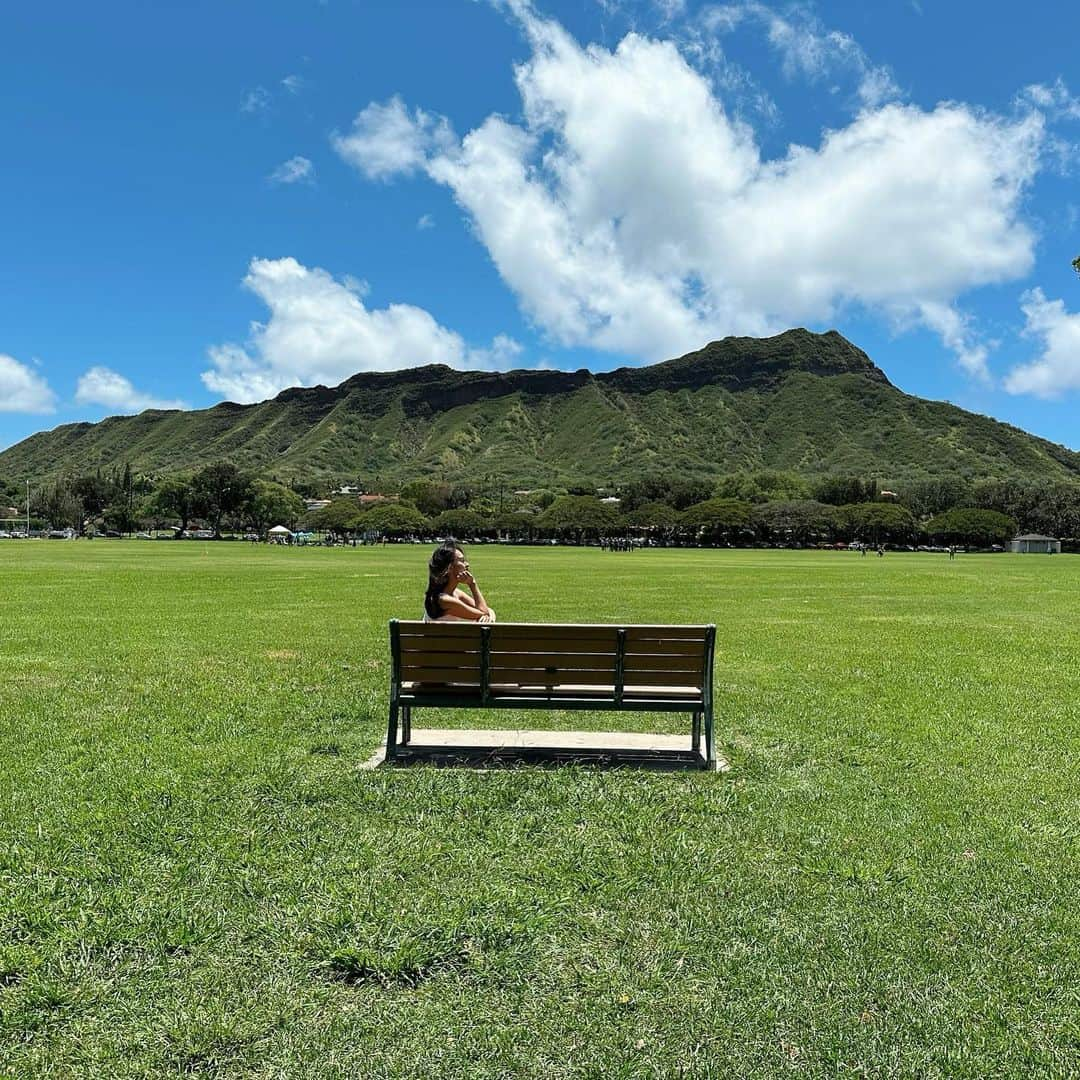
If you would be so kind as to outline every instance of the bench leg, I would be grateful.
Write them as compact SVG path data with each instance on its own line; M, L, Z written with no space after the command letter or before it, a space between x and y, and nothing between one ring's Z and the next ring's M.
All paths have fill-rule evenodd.
M402 708L401 741L401 745L407 745L411 740L411 707L407 706Z
M691 750L696 753L700 752L701 746L701 721L702 715L700 711L695 711L692 715Z
M705 747L706 767L711 770L715 768L716 764L716 754L714 740L713 714L711 706L705 710L704 722L705 734Z
M398 725L399 707L396 702L391 702L389 709L389 717L386 748L386 760L392 760L396 757L396 753L398 742Z

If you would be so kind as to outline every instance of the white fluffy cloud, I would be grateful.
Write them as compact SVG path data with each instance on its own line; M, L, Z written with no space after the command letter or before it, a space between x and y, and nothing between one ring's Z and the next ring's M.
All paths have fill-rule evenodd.
M104 366L95 366L86 371L78 380L75 397L77 402L84 405L98 405L122 413L138 413L148 409L168 410L188 408L184 401L161 399L139 392L126 377Z
M310 160L302 156L294 156L281 164L269 175L269 182L278 184L311 183L314 178L314 166Z
M330 142L342 157L372 179L386 179L396 174L413 172L423 167L429 153L452 142L453 136L446 121L416 110L411 116L401 99L395 96L385 104L371 103L356 116L352 130L346 135L335 133Z
M430 132L447 129L422 112L410 115L399 99L369 106L360 116L386 118L398 156L335 142L339 153L367 175L382 178L421 167L451 190L527 314L559 344L592 346L643 359L661 359L727 333L765 333L799 323L830 321L845 304L858 304L933 326L971 372L985 370L985 350L955 302L967 289L1017 278L1032 265L1034 235L1019 217L1022 192L1037 170L1045 133L1042 116L1031 108L1016 118L999 117L955 103L929 110L893 103L864 108L846 127L826 133L817 147L793 146L781 160L762 160L753 130L731 116L709 82L672 44L629 33L613 51L597 45L582 47L555 22L538 18L525 0L507 0L532 45L532 56L514 70L524 109L521 125L493 115L458 143L439 145Z
M335 385L357 372L390 370L439 363L454 367L503 368L512 365L521 349L510 337L498 336L489 348L471 349L458 334L440 325L426 310L407 304L393 304L384 309L370 310L363 302L364 284L351 280L339 281L321 268L307 268L291 257L274 260L253 259L243 283L267 305L271 315L266 323L252 323L247 344L225 343L208 350L213 367L201 375L203 383L210 389L238 402L264 401L286 387L318 384Z
M10 355L0 354L0 412L51 413L55 411L56 397L44 378L40 376L28 365L20 362Z
M1042 398L1056 398L1071 390L1080 390L1080 313L1068 313L1062 300L1048 300L1041 289L1036 288L1025 293L1022 300L1022 309L1026 317L1026 333L1042 340L1043 354L1032 362L1015 367L1005 379L1005 388L1012 394L1029 393Z

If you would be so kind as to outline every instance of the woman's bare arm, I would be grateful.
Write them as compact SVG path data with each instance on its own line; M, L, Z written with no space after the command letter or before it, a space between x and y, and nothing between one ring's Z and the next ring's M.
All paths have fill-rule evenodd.
M439 598L440 607L444 614L475 621L492 621L492 615L488 607L481 608L462 593L455 592L441 594Z
M469 587L472 595L472 604L486 615L493 616L493 613L487 604L483 596L475 579L470 572L466 572L460 580Z

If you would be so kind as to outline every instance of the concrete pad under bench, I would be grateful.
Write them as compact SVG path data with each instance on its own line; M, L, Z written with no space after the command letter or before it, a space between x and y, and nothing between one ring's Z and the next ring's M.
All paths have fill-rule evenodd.
M527 763L552 764L575 762L587 764L620 765L666 769L691 768L700 770L706 766L703 755L690 749L688 736L630 732L563 731L541 730L445 729L413 728L408 744L398 744L392 764L403 765L420 763L443 764L503 765ZM387 760L384 743L363 768L373 768ZM714 769L723 772L730 768L728 761L718 757Z

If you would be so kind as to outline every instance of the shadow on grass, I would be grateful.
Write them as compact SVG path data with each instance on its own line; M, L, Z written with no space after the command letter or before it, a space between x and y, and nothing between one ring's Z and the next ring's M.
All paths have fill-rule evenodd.
M689 751L647 751L544 747L445 747L410 744L397 750L395 757L382 763L383 768L401 768L424 765L446 768L509 769L525 767L559 768L572 765L604 770L626 768L665 771L704 771L707 767L702 755Z

